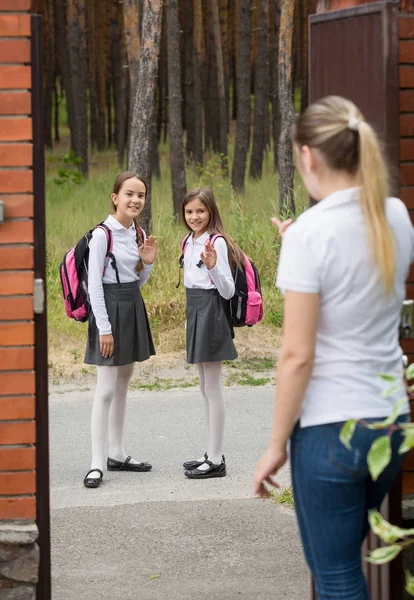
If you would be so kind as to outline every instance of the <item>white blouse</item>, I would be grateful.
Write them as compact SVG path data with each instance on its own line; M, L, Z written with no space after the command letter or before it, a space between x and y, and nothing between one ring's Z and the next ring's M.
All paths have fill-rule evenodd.
M213 269L209 270L202 262L200 265L200 255L203 251L205 245L209 238L209 232L206 232L194 241L192 234L188 240L184 256L184 285L188 288L217 289L221 296L227 300L233 297L235 290L235 286L228 259L228 251L227 244L224 238L219 238L214 242L214 246L217 256L217 262Z
M88 272L88 289L91 305L100 335L112 334L111 325L109 321L104 298L103 283L117 283L115 270L106 258L107 240L105 232L101 229L96 229L93 233L90 245ZM143 265L143 270L138 273L135 269L139 259L139 253L136 238L136 230L133 222L129 229L125 228L114 216L110 215L104 223L111 229L113 237L113 247L112 252L115 257L119 275L120 283L139 281L139 287L142 287L150 275L153 265Z

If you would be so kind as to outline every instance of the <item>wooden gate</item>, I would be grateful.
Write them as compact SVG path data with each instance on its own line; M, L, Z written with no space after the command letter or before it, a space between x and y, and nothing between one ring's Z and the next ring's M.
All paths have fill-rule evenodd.
M399 20L398 5L392 2L377 2L351 8L317 14L310 17L309 80L309 102L332 94L344 96L355 102L369 122L374 126L384 143L384 149L391 167L393 193L399 195L399 61L398 34ZM398 560L379 568L365 563L366 574L372 600L401 600L403 592L402 564ZM382 507L383 515L394 523L401 524L401 484L399 480ZM370 534L364 545L364 554L379 545L378 538Z

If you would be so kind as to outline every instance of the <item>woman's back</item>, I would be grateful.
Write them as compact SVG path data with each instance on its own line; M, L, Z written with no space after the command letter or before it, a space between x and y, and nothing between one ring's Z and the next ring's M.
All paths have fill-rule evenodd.
M359 188L351 188L333 194L302 215L286 234L283 242L278 279L278 286L292 291L317 293L321 296L314 369L307 390L302 410L301 425L306 426L345 420L349 418L385 417L400 394L386 398L380 397L385 385L378 373L398 374L402 385L401 354L398 338L398 328L402 303L405 297L405 282L414 253L414 233L408 213L403 203L395 198L388 198L386 204L387 219L396 238L396 267L394 281L394 291L387 296L384 291L379 269L373 261L364 217L359 199Z

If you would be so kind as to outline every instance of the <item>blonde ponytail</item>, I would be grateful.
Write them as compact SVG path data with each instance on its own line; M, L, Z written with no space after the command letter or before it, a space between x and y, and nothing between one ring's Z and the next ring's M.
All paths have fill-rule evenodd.
M395 262L396 262L394 237L390 226L386 218L385 203L389 193L389 180L388 171L375 133L371 126L365 121L360 121L358 125L359 141L359 174L361 182L360 202L365 216L368 235L373 257L380 270L382 282L386 293L390 294L394 288Z
M369 241L374 261L378 265L384 290L388 294L393 291L396 259L393 233L386 219L385 205L389 190L389 176L376 133L366 121L357 107L350 101L338 96L329 96L308 106L297 118L293 127L293 137L295 144L301 147L305 145L317 149L323 154L326 164L333 170L345 171L358 176L361 186L361 206L365 217Z

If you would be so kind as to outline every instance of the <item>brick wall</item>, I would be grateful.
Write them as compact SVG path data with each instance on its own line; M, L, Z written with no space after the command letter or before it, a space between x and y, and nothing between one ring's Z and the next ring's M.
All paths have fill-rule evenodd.
M0 0L0 200L4 202L5 223L0 225L0 520L36 519L35 447L35 398L33 296L33 203L31 98L30 35L30 0Z

